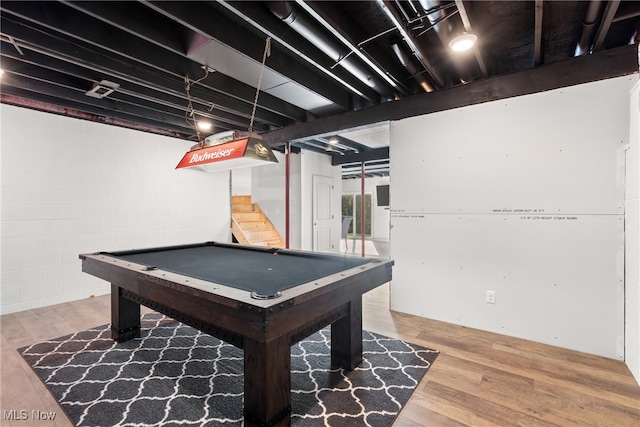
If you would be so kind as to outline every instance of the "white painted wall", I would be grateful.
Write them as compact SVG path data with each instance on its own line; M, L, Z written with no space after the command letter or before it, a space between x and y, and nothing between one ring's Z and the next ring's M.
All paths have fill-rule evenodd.
M258 203L282 236L286 238L286 205L285 201L286 195L285 191L286 179L286 159L284 154L279 152L273 152L279 163L251 168L252 172L251 189L250 193L254 202ZM299 249L301 244L300 221L300 155L292 153L290 157L290 226L289 247L293 249Z
M640 94L640 84L636 83L631 92L630 103L630 142L626 151L626 181L625 204L625 314L626 318L625 337L625 357L626 363L636 379L640 384Z
M312 250L312 178L314 174L332 177L334 181L333 204L336 215L334 227L336 231L333 238L335 249L339 251L340 233L341 168L332 166L330 156L304 150L299 153L292 153L290 157L290 239L289 246L293 249ZM279 152L273 152L279 163L251 168L249 176L251 183L248 192L245 183L247 173L243 171L240 181L239 190L233 189L234 194L240 194L239 191L247 191L243 194L251 194L253 202L258 203L281 234L285 237L285 155Z
M176 164L193 143L175 139L1 104L1 257L2 261L0 304L2 314L25 310L110 292L108 283L81 272L80 253L118 250L214 240L230 241L229 175L227 171L211 174L189 170L174 170Z
M245 168L241 168L231 171L232 179L232 195L251 195L252 169L250 166Z
M391 308L405 312L617 359L624 358L624 168L624 149L629 137L628 92L639 77L634 75L426 115L391 123L390 153L393 195L391 199L392 247L395 264L391 293ZM496 290L496 304L485 303L486 290Z
M301 153L295 154L292 153L291 157L290 174L291 175L290 182L290 248L295 249L302 249L302 202L302 172Z

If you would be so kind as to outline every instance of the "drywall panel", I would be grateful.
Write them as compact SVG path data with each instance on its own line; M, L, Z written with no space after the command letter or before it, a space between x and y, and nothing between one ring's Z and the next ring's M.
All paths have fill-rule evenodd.
M391 236L393 257L396 262L391 290L392 309L619 359L624 356L624 152L629 132L628 93L638 76L630 76L446 111L391 123ZM485 303L487 289L496 292L496 304Z
M250 184L245 194L251 194L254 202L258 203L281 234L286 239L286 195L285 191L286 177L286 157L283 153L273 152L279 163L250 168ZM290 156L289 207L290 211L289 247L293 249L299 249L301 244L300 231L300 184L301 180L300 169L300 155L292 152ZM234 171L234 179L237 173ZM235 191L235 180L234 182L234 193Z
M623 280L623 216L619 215L490 215L401 214L393 213L392 218L393 226L393 257L396 261L392 286L391 309L501 333L605 356L620 358L623 350L618 331L622 323L621 295L624 291ZM496 292L495 304L485 303L487 290Z
M394 186L394 205L412 211L448 213L485 213L497 210L542 209L547 213L594 213L623 214L623 175L619 174L619 150L628 139L628 111L622 111L621 93L628 93L630 76L612 81L601 82L461 108L408 119L392 124L392 151L391 176ZM429 196L416 198L415 193Z
M285 174L286 166L285 161L285 157L282 153L273 152L279 162L251 168L252 177L251 180L251 191L245 194L251 194L254 202L259 204L262 209L283 238L286 238L285 188L286 179Z
M232 187L232 195L248 195L252 194L252 168L249 167L245 168L241 168L231 171Z
M625 301L625 362L636 379L640 384L640 82L636 84L631 92L630 101L630 140L625 152L625 170L626 178L625 201Z

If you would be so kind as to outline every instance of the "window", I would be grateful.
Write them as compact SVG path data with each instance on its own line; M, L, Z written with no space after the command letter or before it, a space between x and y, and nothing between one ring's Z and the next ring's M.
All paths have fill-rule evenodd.
M348 231L348 236L361 236L361 229L360 225L361 217L361 194L342 194L342 216L352 216L353 220ZM365 237L371 237L372 221L372 195L368 192L365 196Z

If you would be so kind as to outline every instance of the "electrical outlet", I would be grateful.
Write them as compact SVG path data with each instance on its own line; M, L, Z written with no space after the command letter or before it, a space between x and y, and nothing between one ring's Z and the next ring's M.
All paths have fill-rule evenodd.
M486 293L486 302L491 304L495 304L496 300L496 292L491 290L487 290Z

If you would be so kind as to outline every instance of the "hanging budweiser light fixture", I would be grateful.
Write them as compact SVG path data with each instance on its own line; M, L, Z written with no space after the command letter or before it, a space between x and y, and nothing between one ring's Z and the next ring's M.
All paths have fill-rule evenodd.
M230 131L210 136L204 140L204 144L196 144L183 157L175 169L192 168L210 172L265 165L271 163L278 163L278 161L267 143L262 140L258 135L252 132Z
M209 172L264 165L270 163L278 163L278 161L267 143L262 141L261 137L252 131L266 59L270 55L271 37L266 37L265 48L259 77L248 131L229 131L216 134L208 137L203 141L200 137L200 133L197 126L196 115L191 101L190 90L191 86L207 78L209 71L209 66L204 67L205 75L200 80L190 81L188 74L185 75L185 92L189 101L186 118L188 123L193 123L199 143L193 146L190 151L185 154L175 169L186 168L197 168Z

